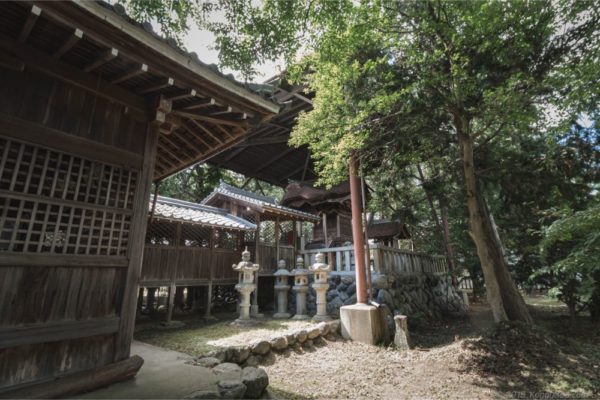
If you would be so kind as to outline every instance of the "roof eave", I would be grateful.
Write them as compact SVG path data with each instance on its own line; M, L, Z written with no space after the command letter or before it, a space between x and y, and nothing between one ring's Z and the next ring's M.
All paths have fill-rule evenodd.
M269 114L277 114L280 108L278 105L259 96L221 76L210 69L195 62L191 57L187 57L174 49L167 44L161 41L149 34L141 28L126 21L118 15L93 1L79 0L74 0L73 3L82 9L102 20L106 23L121 31L130 37L161 54L172 62L194 74L199 76L211 82L225 90L259 107Z

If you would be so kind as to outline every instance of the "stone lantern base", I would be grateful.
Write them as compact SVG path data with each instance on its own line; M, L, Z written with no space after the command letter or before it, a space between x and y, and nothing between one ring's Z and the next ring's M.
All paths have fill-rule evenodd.
M316 315L312 317L311 321L316 322L323 322L330 321L333 319L329 316L327 315L319 316L321 315Z
M276 319L287 319L291 317L291 314L286 312L284 313L278 313L280 312L273 314L273 318Z

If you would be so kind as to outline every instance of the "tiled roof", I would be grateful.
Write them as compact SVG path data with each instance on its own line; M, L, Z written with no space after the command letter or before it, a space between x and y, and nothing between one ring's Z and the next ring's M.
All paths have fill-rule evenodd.
M234 199L249 204L254 205L268 212L283 214L304 220L319 221L318 217L312 214L291 208L279 205L275 198L261 195L248 191L234 187L223 182L210 194L202 201L202 204L208 204L211 200L220 195Z
M240 230L256 230L256 225L241 218L229 214L226 210L218 208L185 201L162 196L158 196L154 213L154 218L162 218L171 220L220 228ZM153 195L149 203L149 210L152 211Z

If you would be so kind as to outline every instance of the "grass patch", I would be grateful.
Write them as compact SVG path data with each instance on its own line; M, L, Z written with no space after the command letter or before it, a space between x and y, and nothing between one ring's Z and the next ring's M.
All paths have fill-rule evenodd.
M196 320L187 320L185 327L170 329L163 329L151 326L147 326L135 332L134 339L161 347L185 353L194 356L204 354L223 347L210 342L222 341L231 337L233 345L247 344L254 340L261 338L266 338L275 332L289 330L297 323L286 320L266 320L258 325L251 327L230 326L233 318L228 319L208 322Z

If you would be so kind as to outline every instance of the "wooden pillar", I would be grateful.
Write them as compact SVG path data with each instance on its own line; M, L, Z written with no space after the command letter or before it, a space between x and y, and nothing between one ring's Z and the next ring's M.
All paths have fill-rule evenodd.
M296 258L297 257L298 249L297 238L298 240L298 224L300 224L296 221L293 221L293 227L292 242L294 251L293 254L294 262Z
M305 250L306 242L306 238L304 234L304 224L301 220L300 225L300 250L303 251Z
M255 263L261 264L258 271L256 271L255 278L255 282L256 288L252 295L251 314L256 316L259 312L258 301L258 289L259 277L260 269L264 267L260 261L260 249L259 251L260 243L260 233L261 229L260 222L260 213L255 213L256 217L255 221L257 227L255 234L255 248L254 255Z
M144 288L142 287L140 287L138 291L137 306L137 312L138 314L142 312L143 304L143 300Z
M276 250L276 262L278 263L280 259L280 221L279 217L276 217L275 226L275 230ZM269 265L269 269L270 271L270 267Z
M132 209L134 213L131 219L128 249L129 264L127 270L127 274L119 316L120 317L119 328L115 341L115 352L113 360L118 361L124 360L130 356L130 348L133 336L135 321L136 298L138 286L138 281L141 271L145 237L148 217L148 203L150 196L152 179L156 157L158 139L160 132L160 125L166 120L166 116L171 110L171 102L159 98L154 109L155 114L152 119L148 122L147 131L145 135L143 159L138 181L135 190Z
M183 309L184 307L184 287L180 286L176 286L174 303L176 309L177 308Z
M211 315L212 301L212 296L213 286L212 281L208 283L206 294L207 296L205 313L205 317L209 317Z
M206 303L205 316L207 317L211 315L212 301L212 295L213 283L215 272L214 260L213 255L215 244L215 235L216 233L214 228L211 228L210 232L209 245L211 249L211 252L209 256L209 281L206 292Z
M167 311L166 322L171 322L174 307L174 303L176 287L174 282L171 282L168 293L168 307Z
M361 203L361 193L360 180L358 176L358 161L354 156L350 158L349 168L349 172L352 218L352 229L355 258L356 289L357 297L357 303L366 303L367 297L364 241L363 230L362 210Z
M325 247L328 247L327 225L327 213L325 212L323 212L322 217L322 226L323 230L324 240Z
M336 213L336 234L338 238L341 236L340 221L340 217L339 213Z
M175 303L176 281L179 258L181 243L182 227L182 223L178 223L176 226L175 249L176 249L174 264L171 268L170 284L169 286L166 321L171 323Z
M157 288L153 287L151 288L147 288L147 294L146 309L148 313L152 313L154 310L154 304Z

